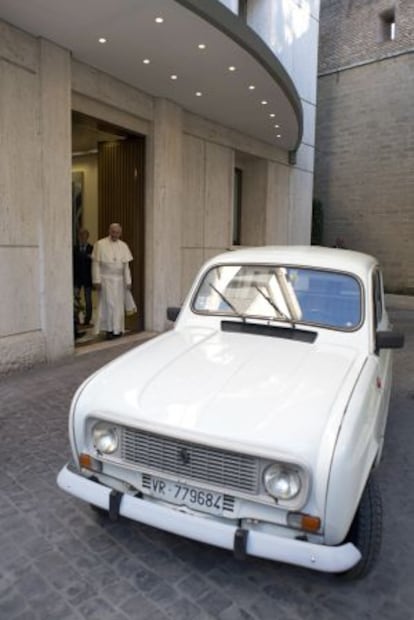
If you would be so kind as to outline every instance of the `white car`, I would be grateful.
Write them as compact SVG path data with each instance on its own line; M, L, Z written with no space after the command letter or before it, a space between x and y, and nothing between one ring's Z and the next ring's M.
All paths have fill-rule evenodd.
M385 307L381 273L377 260L367 255L340 249L308 247L263 247L227 252L209 261L202 269L181 309L168 309L169 319L177 319L173 329L111 362L83 383L74 397L70 412L69 429L73 460L57 475L60 488L108 512L112 520L120 515L182 536L232 550L238 558L251 555L357 578L369 572L378 554L381 537L381 499L372 473L381 458L390 395L392 358L390 349L403 345L403 336L392 332Z

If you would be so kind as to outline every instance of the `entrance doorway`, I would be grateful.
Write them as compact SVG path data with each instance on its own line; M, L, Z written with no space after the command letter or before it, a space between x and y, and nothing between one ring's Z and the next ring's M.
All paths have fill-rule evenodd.
M130 248L134 259L130 265L132 277L132 291L138 310L136 314L126 317L126 334L144 330L144 240L145 158L145 137L74 111L72 115L72 183L73 213L73 236L75 245L79 229L87 229L89 233L90 244L107 235L109 226L113 222L119 222L123 230L122 238ZM83 313L82 308L78 315L80 319L77 329L79 335L74 339L77 345L91 344L103 337L95 336L93 327L82 326ZM98 296L93 292L93 315L92 322L96 322L97 314ZM85 301L81 294L81 304Z

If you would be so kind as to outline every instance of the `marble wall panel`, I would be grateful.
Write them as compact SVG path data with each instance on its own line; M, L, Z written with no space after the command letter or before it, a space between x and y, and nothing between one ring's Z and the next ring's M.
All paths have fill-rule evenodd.
M296 167L309 172L313 173L314 167L314 159L315 151L314 147L306 144L302 143L297 151L296 156Z
M8 336L41 329L41 322L39 292L39 253L38 248L22 247L0 247L0 282L2 302L0 306L0 338Z
M211 143L206 143L206 161L205 194L204 233L204 244L205 248L228 247L231 242L231 233L230 229L233 204L234 155L234 150Z
M305 101L302 101L303 112L304 116L304 128L302 140L303 143L311 146L315 144L316 113L316 104L312 104Z
M79 93L87 96L100 102L108 104L119 110L122 110L147 120L152 120L154 116L154 101L153 97L126 84L109 75L79 61L72 60L71 66L72 72L72 89L75 93Z
M183 185L184 189L183 193L182 212L182 247L199 248L203 247L204 229L204 219L203 215L204 211L205 189L205 143L201 140L185 134L183 141Z
M268 162L267 190L265 241L266 245L282 244L287 244L289 239L289 189L290 167L272 162Z
M266 211L267 191L267 161L262 159L250 158L243 167L243 180L241 226L241 245L254 246L264 244L265 240Z
M0 20L0 57L10 62L25 68L32 73L38 71L38 48L36 39L23 31L15 28L6 22Z
M181 303L185 299L198 272L204 262L204 254L203 249L195 249L183 248L181 254L182 269L181 272Z
M73 293L72 270L72 205L70 180L71 176L71 109L70 86L70 53L45 40L40 40L41 78L40 104L41 112L42 144L42 182L43 192L41 216L39 221L41 282L40 290L42 314L42 326L45 333L48 360L56 359L73 351Z
M38 105L38 76L16 65L0 60L0 213L0 245L38 245L38 219L42 201L41 194L41 141L39 136Z
M225 127L184 110L183 113L183 128L186 133L202 139L212 143L227 147L254 156L287 163L288 159L288 153L284 150L241 133L233 129Z
M153 143L152 147L154 156L153 171L154 178L153 189L152 239L147 240L153 247L153 290L152 309L149 319L151 329L162 330L167 326L165 311L167 307L179 304L181 289L181 218L183 195L183 154L182 115L180 107L166 100L160 99L156 101Z
M4 338L0 338L0 375L24 369L28 369L39 363L45 362L46 358L46 350L44 334L40 331L33 331Z
M206 248L204 251L204 262L206 262L212 258L216 257L216 256L225 252L229 251L229 247L225 247L218 247Z

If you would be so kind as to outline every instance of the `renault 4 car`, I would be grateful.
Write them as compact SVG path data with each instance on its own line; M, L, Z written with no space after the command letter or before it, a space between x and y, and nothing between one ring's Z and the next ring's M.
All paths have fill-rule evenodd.
M168 308L168 318L176 322L171 330L115 359L84 382L74 396L69 415L69 430L73 459L59 472L58 483L62 489L109 513L111 520L122 516L192 539L232 550L239 559L249 555L353 577L363 577L375 563L381 542L381 500L374 473L381 460L390 397L393 349L403 346L403 336L392 331L385 306L381 270L376 258L349 250L308 247L265 247L229 251L209 261L201 270L181 308Z

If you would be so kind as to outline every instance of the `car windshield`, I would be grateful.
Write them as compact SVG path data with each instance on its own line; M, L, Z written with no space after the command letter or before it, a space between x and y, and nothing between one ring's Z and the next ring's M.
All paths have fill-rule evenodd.
M193 299L193 310L198 313L216 315L235 316L244 320L251 318L275 321L285 321L294 326L296 323L317 325L345 330L354 330L361 322L361 287L356 277L345 273L304 267L251 265L221 265L210 269L204 277Z

